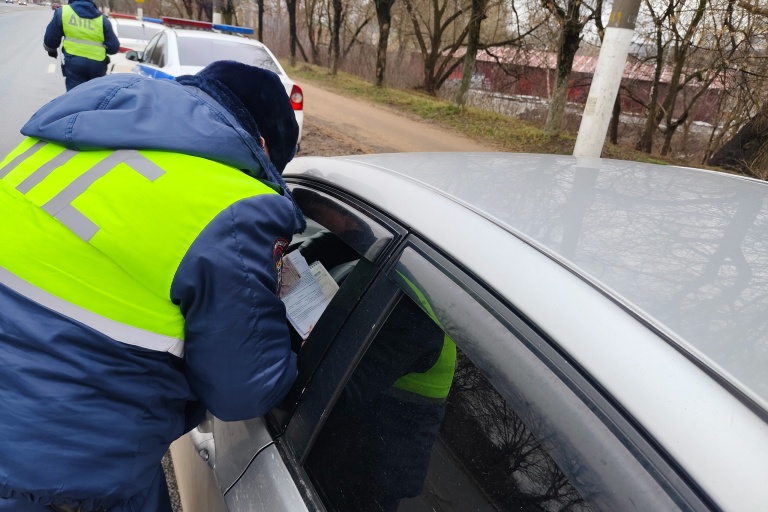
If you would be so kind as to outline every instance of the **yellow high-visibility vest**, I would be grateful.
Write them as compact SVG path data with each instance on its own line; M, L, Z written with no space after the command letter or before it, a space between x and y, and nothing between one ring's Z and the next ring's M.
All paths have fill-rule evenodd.
M390 394L396 395L403 399L414 401L442 401L446 399L450 391L454 376L457 356L457 348L452 339L446 334L444 338L441 353L436 362L427 372L413 372L400 378L395 382ZM422 306L433 321L442 328L427 299L418 287L405 276L400 274L405 281L418 298ZM411 395L409 398L406 393Z
M179 355L183 355L184 321L178 306L169 300L172 281L183 258L198 235L218 214L237 201L262 194L277 194L274 189L234 168L202 158L163 151L110 150L74 151L53 143L27 138L0 163L0 217L14 221L0 223L0 282L28 298L124 343Z
M81 18L69 4L62 7L62 26L65 38L63 44L64 50L70 55L79 56L98 61L103 61L106 57L106 50L104 46L104 19L102 15L92 19L86 18Z

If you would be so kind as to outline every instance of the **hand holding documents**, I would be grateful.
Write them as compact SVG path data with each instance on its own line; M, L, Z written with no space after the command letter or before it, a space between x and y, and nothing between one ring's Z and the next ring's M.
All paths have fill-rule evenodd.
M286 307L287 317L302 339L306 339L317 321L338 289L338 286L319 260L309 265L299 251L294 251L283 257L283 281L280 296Z

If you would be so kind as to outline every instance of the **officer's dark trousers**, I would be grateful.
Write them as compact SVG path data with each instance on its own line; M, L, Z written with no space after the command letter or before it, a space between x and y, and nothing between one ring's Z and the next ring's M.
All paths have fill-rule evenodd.
M160 466L150 488L129 500L128 502L118 506L108 508L105 512L173 512L164 473ZM23 499L0 499L0 512L81 512L81 510L63 507L56 508L49 505L37 504ZM83 474L81 478L88 478L88 474ZM82 512L92 512L83 509Z
M64 54L64 67L65 85L67 91L89 80L106 75L108 65L106 60L102 61L97 61L82 57Z

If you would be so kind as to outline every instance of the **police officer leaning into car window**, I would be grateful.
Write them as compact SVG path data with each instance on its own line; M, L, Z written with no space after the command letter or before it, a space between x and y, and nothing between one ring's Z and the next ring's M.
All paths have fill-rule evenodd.
M44 35L44 48L53 59L58 57L58 47L62 44L62 70L65 77L65 84L67 91L89 80L106 75L109 59L108 55L116 54L119 49L119 41L108 20L91 0L71 0L69 4L56 9Z
M173 441L200 423L207 410L224 422L259 417L278 405L295 381L297 370L283 304L279 297L283 251L294 234L307 226L280 174L295 153L299 129L289 98L277 73L236 62L218 60L192 76L160 81L131 74L115 74L91 80L52 100L35 113L20 131L27 137L0 164L0 217L14 221L0 223L0 471L0 512L172 512L161 461Z

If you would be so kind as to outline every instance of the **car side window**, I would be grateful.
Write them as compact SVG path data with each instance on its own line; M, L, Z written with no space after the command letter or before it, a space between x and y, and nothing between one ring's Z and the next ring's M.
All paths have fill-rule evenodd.
M294 350L298 353L299 377L282 405L269 413L270 425L278 431L282 430L320 362L349 315L360 302L360 297L381 269L377 266L399 235L385 223L381 223L375 214L363 208L354 207L334 196L295 185L291 190L307 221L307 228L303 233L295 235L286 249L287 254L298 250L310 266L319 261L337 285L338 289L312 329L306 340L302 340L296 329L289 327Z
M156 46L159 39L160 39L161 35L157 35L151 39L145 48L142 54L141 62L148 62Z
M147 61L159 67L163 67L165 65L166 57L167 38L165 34L161 34L158 38L148 57Z
M410 298L404 297L397 305L349 381L309 455L307 470L332 510L345 511L521 510L530 505L530 510L589 510L584 501L520 419L477 368L430 317Z
M431 261L414 248L407 247L388 274L403 293L350 376L309 451L303 467L327 509L339 512L389 511L393 512L530 510L555 511L620 510L673 510L677 508L658 484L559 377L523 344L525 337L537 334L517 318L513 324L505 320L502 306L485 302L460 281L469 277L459 273L449 274L450 263L445 260Z

